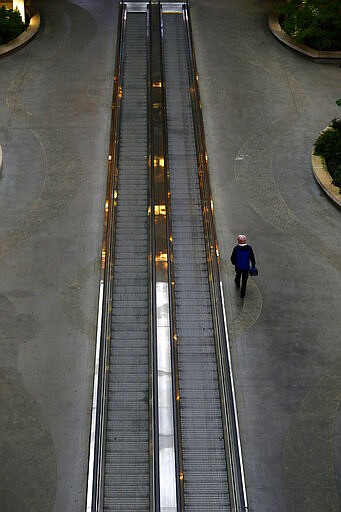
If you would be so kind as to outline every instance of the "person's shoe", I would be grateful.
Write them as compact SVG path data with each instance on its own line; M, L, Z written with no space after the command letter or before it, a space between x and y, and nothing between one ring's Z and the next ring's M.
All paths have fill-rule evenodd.
M240 294L241 299L244 299L245 295L246 294Z

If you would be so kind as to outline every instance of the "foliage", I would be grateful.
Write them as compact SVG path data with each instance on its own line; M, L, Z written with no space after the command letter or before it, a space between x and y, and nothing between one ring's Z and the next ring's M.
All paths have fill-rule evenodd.
M320 50L341 51L341 7L340 2L333 0L291 0L278 7L276 12L280 15L280 20L283 30L297 41L315 49Z
M334 185L341 187L341 119L333 119L330 124L330 128L320 134L315 144L315 149L314 153L321 156L325 159L328 171L332 177Z
M18 10L12 10L2 6L0 9L0 44L4 44L10 41L15 38L21 33L25 30L25 25Z

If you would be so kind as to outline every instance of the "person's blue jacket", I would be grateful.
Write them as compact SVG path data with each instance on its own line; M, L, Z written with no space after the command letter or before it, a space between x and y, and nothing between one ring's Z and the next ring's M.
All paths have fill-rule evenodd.
M250 267L250 261L251 263L251 268L256 266L255 258L252 247L247 244L239 244L234 247L231 257L231 261L233 265L235 265L236 269L244 271L249 271Z

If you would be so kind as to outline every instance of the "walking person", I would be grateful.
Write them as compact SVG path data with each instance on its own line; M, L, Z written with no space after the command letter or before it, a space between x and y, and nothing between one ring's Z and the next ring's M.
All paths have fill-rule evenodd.
M236 274L235 281L236 286L240 289L240 280L241 282L240 297L243 299L245 296L246 289L250 268L250 263L252 268L256 266L255 256L253 250L251 246L247 244L247 240L245 235L238 235L237 242L239 243L234 248L232 252L230 260L235 267Z

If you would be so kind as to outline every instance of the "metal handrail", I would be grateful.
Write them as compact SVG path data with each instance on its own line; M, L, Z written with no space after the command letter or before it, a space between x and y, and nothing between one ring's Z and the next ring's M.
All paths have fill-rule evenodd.
M151 436L150 438L151 446L151 512L158 512L160 509L159 449L158 393L157 344L157 324L156 301L156 270L155 266L156 252L154 229L155 221L155 206L154 158L155 152L153 108L153 83L154 79L153 75L155 71L153 63L154 39L155 22L153 22L154 12L153 8L155 4L150 0L148 11L148 47L149 51L148 66L148 154L149 176L149 289L150 321L149 325L150 353L150 421Z
M163 67L162 42L162 27L161 1L151 1L149 8L151 19L150 29L149 94L149 153L148 157L150 169L150 268L152 301L151 322L152 349L157 349L157 330L156 299L155 290L158 279L163 279L168 282L170 348L171 352L174 442L176 499L178 512L183 512L183 485L180 477L182 473L180 432L179 431L180 417L179 404L176 398L179 394L179 383L176 375L177 369L176 347L174 342L176 337L174 288L172 284L172 272L171 268L172 252L170 241L171 228L170 213L168 152L167 139L167 123L165 85ZM154 408L153 423L154 427L153 472L153 493L156 510L160 510L160 495L158 458L159 454L158 437L158 405L156 401L158 397L157 389L158 379L157 358L154 354L152 373L153 384L151 388L154 392L153 400ZM167 271L161 270L160 264L156 266L157 251L162 247L167 253ZM166 212L164 218L155 219L154 207L159 204L166 204Z
M108 348L111 331L111 313L114 251L114 230L116 214L116 205L115 190L117 190L118 174L118 139L122 91L121 74L121 68L126 11L122 2L120 8L120 19L117 40L111 123L108 162L108 169L105 204L104 209L104 232L101 255L101 271L99 289L98 313L93 391L89 453L88 475L86 505L86 512L98 512L103 510L103 486L104 442L106 418L107 371Z
M180 383L178 361L178 346L176 313L175 284L173 257L172 215L171 202L170 172L169 163L168 140L167 110L166 91L165 89L163 98L164 110L164 120L165 146L165 175L167 223L167 239L169 298L170 333L171 351L172 382L173 392L173 413L175 456L177 495L177 508L178 512L184 512L185 508L184 501L184 493L182 441L181 428L180 397ZM160 6L161 17L162 15L162 10ZM162 67L164 74L164 67Z
M228 461L227 468L229 478L231 494L231 502L234 512L246 512L248 508L239 431L236 401L234 390L234 385L228 341L228 335L224 305L224 299L220 273L219 252L214 217L214 211L208 171L208 160L205 139L198 81L198 76L192 40L192 33L188 2L187 0L182 9L186 28L188 45L188 58L191 98L193 113L193 120L197 153L198 171L202 208L206 253L209 275L209 280L216 348L222 407L226 456Z

